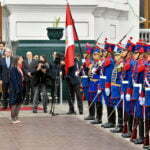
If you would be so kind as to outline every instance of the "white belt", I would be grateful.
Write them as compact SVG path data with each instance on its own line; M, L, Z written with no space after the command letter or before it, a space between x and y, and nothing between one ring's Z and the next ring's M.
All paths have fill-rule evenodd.
M146 91L150 91L150 87L146 87L145 90Z
M81 76L81 78L88 78L88 76Z
M142 88L142 84L138 84L134 83L133 86L133 87L137 87Z
M106 79L106 76L100 76L100 79Z
M128 84L130 82L126 81L122 81L122 84Z

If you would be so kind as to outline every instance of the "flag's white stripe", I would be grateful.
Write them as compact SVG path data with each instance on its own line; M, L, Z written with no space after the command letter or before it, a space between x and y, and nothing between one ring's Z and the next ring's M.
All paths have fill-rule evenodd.
M72 25L68 25L66 29L66 48L68 48L70 46L74 45L74 39L73 30L73 26Z

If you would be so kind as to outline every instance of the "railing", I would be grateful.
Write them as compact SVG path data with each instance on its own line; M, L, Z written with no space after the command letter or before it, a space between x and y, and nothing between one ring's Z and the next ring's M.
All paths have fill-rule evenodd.
M150 29L140 29L140 39L144 40L145 42L150 43Z

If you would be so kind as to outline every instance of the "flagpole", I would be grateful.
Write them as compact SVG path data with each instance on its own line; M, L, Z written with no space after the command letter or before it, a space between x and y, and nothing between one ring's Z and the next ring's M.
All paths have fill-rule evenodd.
M76 32L75 24L73 24L75 33L77 37L77 40L80 52L81 60L83 57L83 55L81 45L80 41L78 37L77 30Z
M70 1L66 0L66 3L69 4L69 2Z

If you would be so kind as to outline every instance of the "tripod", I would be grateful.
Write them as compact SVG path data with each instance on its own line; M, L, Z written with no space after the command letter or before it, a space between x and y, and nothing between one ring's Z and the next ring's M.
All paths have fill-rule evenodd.
M52 92L51 90L52 96L51 106L50 113L52 116L55 116L59 114L55 114L55 108L56 102L58 99L58 95L57 97L59 84L59 79L60 79L58 75L57 76L54 82L54 89L52 86Z

